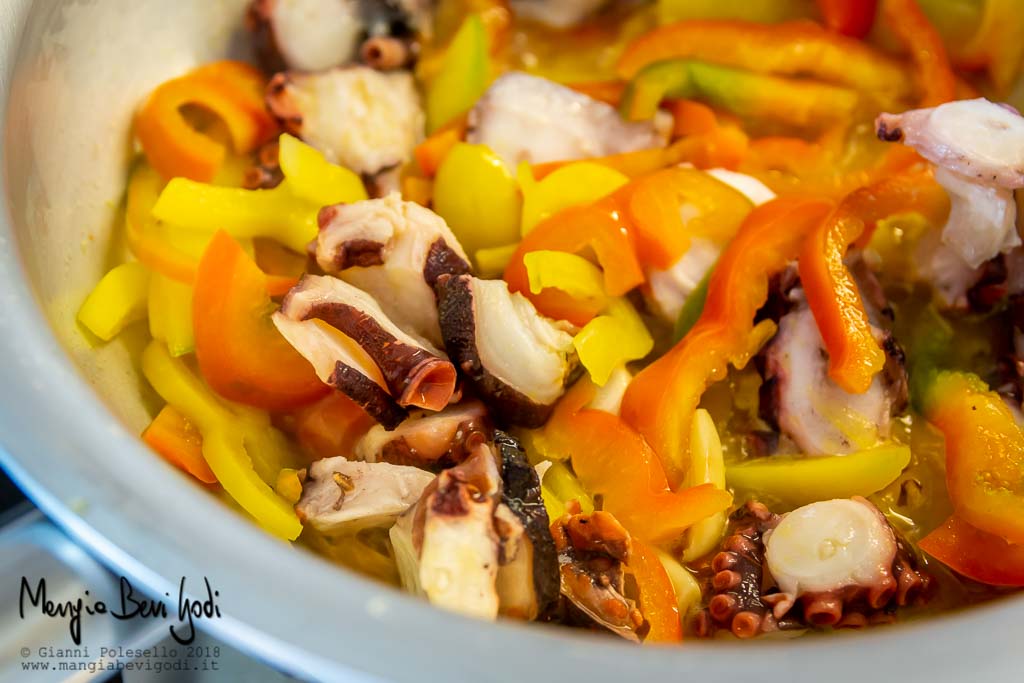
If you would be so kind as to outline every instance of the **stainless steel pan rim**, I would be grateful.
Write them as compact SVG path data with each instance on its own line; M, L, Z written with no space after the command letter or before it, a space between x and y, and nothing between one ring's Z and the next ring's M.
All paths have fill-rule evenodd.
M397 680L582 680L595 681L698 676L712 680L753 677L783 681L821 680L858 681L871 677L943 680L988 679L1007 680L1021 671L1024 604L1018 597L935 619L825 639L812 637L789 641L688 643L684 648L638 648L606 637L510 622L486 624L435 610L422 602L338 568L306 551L289 549L228 509L156 458L110 412L67 355L41 311L24 266L24 241L18 237L7 194L14 170L0 146L0 162L5 174L0 206L0 463L48 515L112 568L157 595L174 591L182 575L198 581L205 575L221 590L226 618L207 622L208 631L249 653L299 677L321 680L339 679L351 668ZM9 0L0 11L0 118L7 146L20 133L7 124L7 102L22 24L30 12L54 3Z

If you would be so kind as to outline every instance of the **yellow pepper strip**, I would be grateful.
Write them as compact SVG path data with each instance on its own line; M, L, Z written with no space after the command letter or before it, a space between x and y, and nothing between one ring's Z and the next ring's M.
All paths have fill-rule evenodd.
M498 157L487 146L462 143L457 143L443 160L435 178L433 200L434 210L443 217L467 253L473 254L482 249L507 245L519 240L521 203L517 183Z
M653 339L632 305L623 297L608 297L605 291L602 273L599 268L580 256L565 252L539 250L527 253L524 257L531 292L537 294L548 288L558 289L573 298L603 312L587 323L574 338L574 345L582 363L598 386L603 386L615 370L626 363L646 356L653 347Z
M682 564L669 554L661 550L655 550L671 582L675 593L680 617L685 620L689 612L699 607L702 595L700 585L694 576Z
M144 351L142 359L143 373L158 394L199 429L203 438L203 456L227 493L266 529L277 536L293 541L301 532L302 526L290 504L280 496L257 474L247 449L246 428L252 425L253 416L240 420L178 359L172 358L163 343L154 341Z
M478 250L474 256L477 268L477 275L483 278L497 278L501 276L514 255L518 247L518 242L504 246L492 247Z
M718 488L726 489L725 468L719 435L710 414L705 409L697 409L691 426L690 449L690 462L684 486L689 487L710 483ZM726 527L727 513L723 510L688 528L682 556L683 562L692 562L706 555L717 547Z
M478 14L472 14L465 19L453 38L443 57L440 69L427 85L426 104L428 132L432 132L469 110L486 90L493 72L489 51L490 40L484 22Z
M882 489L896 479L909 463L911 454L908 446L897 444L886 444L847 455L823 456L774 456L757 459L726 467L726 476L729 486L742 491L757 492L761 497L775 499L785 505L795 507L816 501L850 497L856 495L867 496Z
M608 304L608 298L605 293L603 276L601 270L585 259L573 253L545 250L536 250L523 255L527 270L530 293L538 294L546 288L555 288L580 301L585 302L596 310L604 309Z
M594 318L574 337L573 342L581 362L587 369L595 385L604 386L617 368L630 361L644 358L653 348L653 339L632 305L627 299L621 297L610 300L605 313Z
M104 276L88 296L78 312L78 321L91 332L104 341L109 341L127 325L138 320L145 318L147 293L149 282L149 272L143 264L136 262L128 262L115 267Z
M597 163L587 162L572 163L559 168L540 180L535 180L529 165L525 161L517 169L517 177L523 196L521 231L524 236L537 224L549 216L565 208L590 203L611 193L630 181L627 176L611 168Z
M279 163L282 171L295 195L319 207L345 202L349 203L368 199L367 194L361 178L350 170L339 165L328 162L321 152L288 134L281 134L279 141Z
M320 207L297 197L287 180L270 190L252 190L222 187L200 183L183 178L174 178L165 186L152 210L153 216L159 220L182 228L211 233L223 229L233 236L242 238L261 237L273 238L297 252L303 252L308 243L317 236L317 213Z
M593 512L594 508L593 501L578 479L565 464L553 461L544 474L542 481L542 496L547 507L549 498L564 507L570 502L575 500L580 504L581 510L585 513Z
M288 502L293 504L297 503L301 496L302 488L302 484L298 470L291 468L283 468L278 475L275 487L275 491Z
M195 339L192 318L192 286L178 282L159 273L153 273L150 279L148 297L148 312L150 333L153 338L165 342L171 355L176 357L195 351Z

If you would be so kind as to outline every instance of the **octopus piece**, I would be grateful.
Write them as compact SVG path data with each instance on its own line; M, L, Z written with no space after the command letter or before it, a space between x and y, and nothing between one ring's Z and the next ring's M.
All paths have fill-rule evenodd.
M550 529L558 555L561 593L571 604L593 622L630 641L639 642L641 630L645 625L643 616L633 600L624 595L624 566L628 561L631 545L629 534L611 514L601 511L582 515L576 510L555 521Z
M427 485L434 479L433 475L417 468L380 463L353 462L339 456L316 461L310 467L302 489L302 495L295 507L296 513L303 523L324 535L333 536L353 534L368 527L388 527L404 512L418 501Z
M594 14L608 4L608 0L511 0L510 5L516 16L534 21L553 28L562 29L573 27Z
M524 451L517 440L502 432L495 433L495 445L501 458L504 485L500 510L511 512L522 531L508 547L497 578L501 614L531 620L549 612L557 602L560 593L559 564L550 529L550 523L541 494L540 476L528 462Z
M466 446L476 440L476 435L490 436L491 430L487 414L482 404L474 401L463 404L450 406L440 412L415 411L394 430L388 431L381 425L375 425L355 445L355 455L357 459L373 463L377 462L414 466L430 470L437 470L459 464L470 454Z
M498 615L499 598L496 584L502 544L495 519L500 500L501 484L497 460L491 446L481 439L474 445L472 455L460 465L441 472L416 505L405 513L392 528L390 534L397 558L402 584L410 591L426 595L430 602L440 607L472 616L493 619ZM514 517L507 516L505 522L514 522Z
M315 247L317 263L325 272L335 275L372 295L395 323L438 346L442 343L434 288L438 278L444 274L458 275L470 272L468 259L460 244L443 219L433 212L413 202L403 201L398 193L391 193L383 198L325 207L320 211L318 219L320 228Z
M276 74L268 85L266 99L268 108L285 129L321 151L329 161L342 165L372 180L374 186L384 189L397 183L397 167L411 159L413 150L424 135L424 115L412 75L407 72L381 72L365 66L353 66L312 73L290 71Z
M760 503L751 502L734 513L731 532L724 540L721 549L711 560L710 598L707 605L696 617L695 630L700 637L709 637L718 629L725 628L738 638L751 638L759 634L793 626L787 623L780 625L763 598L765 579L765 557L764 534L778 523L779 518Z
M445 345L453 360L498 421L535 428L545 422L562 392L576 364L571 335L556 323L540 315L531 302L518 293L510 293L506 283L500 280L482 280L469 275L442 275L437 282L440 324Z
M284 177L279 162L279 143L274 140L263 145L254 153L251 166L246 169L243 178L243 187L247 189L271 189L277 186L282 182Z
M520 162L526 161L532 164L596 157L666 145L668 131L657 130L652 122L625 122L613 107L548 80L519 72L512 72L498 77L469 113L467 142L485 144L500 157L512 172Z
M908 111L901 114L882 114L876 120L876 132L881 140L904 142L937 166L935 179L950 193L951 213L942 231L942 242L953 249L970 268L977 268L984 262L1021 244L1015 225L1016 211L1013 190L1024 187L1024 117L1011 107L994 103L985 99L950 102L933 108Z
M287 69L310 72L321 71L351 63L358 58L374 68L387 69L408 66L419 51L413 37L417 31L431 28L431 0L252 0L246 18L247 27L254 35L257 52L262 62L272 71Z
M817 627L838 625L857 626L870 622L869 615L890 607L906 606L925 594L932 580L918 572L916 562L878 509L863 497L814 502L785 515L774 529L765 534L765 561L780 592L771 596L774 617L781 618L800 602L804 622Z
M827 352L813 314L802 300L780 319L777 333L764 352L764 381L762 385L760 411L763 418L794 440L802 452L813 455L849 453L888 435L893 414L902 410L906 402L906 384L903 352L891 336L876 328L877 337L887 355L886 369L876 376L866 392L858 394L848 393L829 378ZM799 290L794 290L794 297L802 299Z
M290 326L281 324L282 317L295 322L319 320L341 333L344 338L354 343L355 348L338 361L355 368L360 374L380 383L400 407L419 407L438 412L447 405L455 392L456 374L454 366L435 348L426 341L414 338L396 326L384 313L371 296L341 280L328 276L307 275L285 296L280 310L274 317L275 323L298 351L308 358L319 373L330 371L331 354L326 359L302 339L289 338ZM371 363L376 366L378 373L372 373Z

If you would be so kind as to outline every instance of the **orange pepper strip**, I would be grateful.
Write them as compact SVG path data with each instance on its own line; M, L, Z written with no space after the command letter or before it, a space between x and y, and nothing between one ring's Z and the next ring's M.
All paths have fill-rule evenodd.
M584 82L568 84L567 87L587 96L615 107L618 107L625 90L626 84L619 80L611 80L609 81L602 81Z
M413 149L414 157L424 176L431 178L435 175L442 161L454 145L465 138L468 123L466 115L462 115L441 127Z
M236 241L222 230L214 235L199 264L193 296L193 319L196 341L196 353L200 369L209 386L225 398L268 410L285 410L309 403L327 394L331 389L319 381L312 367L280 334L269 318L274 308L266 292L266 277Z
M829 377L849 393L864 393L870 386L873 378L884 366L885 354L875 339L855 281L843 262L849 245L862 237L868 238L878 221L892 214L915 211L923 213L937 225L948 208L948 197L929 172L890 178L851 193L808 238L800 252L799 269L802 285L829 354Z
M1011 544L999 536L981 531L954 515L942 525L920 540L918 544L921 549L955 571L976 581L990 585L1017 587L1024 586L1024 544Z
M674 588L665 569L654 550L636 539L632 539L628 563L628 568L636 580L638 588L640 609L649 625L649 630L644 643L659 643L682 642L683 634L678 605Z
M643 35L629 45L620 58L616 68L617 76L628 81L645 67L654 63L671 59L690 58L748 70L756 73L789 76L812 76L826 82L850 86L869 93L886 93L892 98L902 97L911 90L911 82L902 64L857 40L829 32L811 21L795 21L776 24L766 24L737 20L689 20L665 25Z
M575 253L592 248L603 270L606 293L610 296L621 296L644 281L643 271L637 258L634 241L620 207L614 197L606 197L593 204L565 209L542 221L529 232L520 243L504 273L504 278L513 292L520 292L532 301L541 313L551 318L568 320L576 325L583 326L598 313L595 304L577 300L558 290L546 289L537 294L531 294L524 257L530 251L549 250Z
M182 415L167 404L142 434L142 440L170 463L190 474L200 481L207 484L217 484L217 479L202 454L202 437L198 430Z
M905 47L915 67L918 88L921 92L920 107L931 107L954 100L956 96L956 78L941 38L915 0L882 0L880 8L882 19Z
M574 470L587 492L603 496L604 509L614 515L634 536L652 543L671 541L692 525L729 507L733 498L728 492L707 484L676 492L671 491L664 471L658 458L641 436L616 415L602 411L583 408L594 396L596 389L592 382L584 378L578 382L558 404L542 434L552 450L570 456Z
M227 153L222 144L192 128L180 110L185 105L199 106L215 114L225 123L235 150L241 153L249 152L272 137L276 129L275 122L263 106L262 78L257 71L241 63L226 61L204 66L181 77L164 82L152 92L136 115L134 123L135 132L151 165L166 178L181 176L204 182L213 181Z
M710 134L718 128L718 121L715 112L706 104L693 100L672 100L665 103L666 107L673 116L674 123L672 136L676 138L694 135Z
M358 441L376 422L357 404L344 394L339 392L332 392L317 402L301 408L295 412L295 434L298 441L305 449L318 458L330 457L340 455L349 457Z
M670 484L674 487L680 484L687 469L689 449L688 441L693 416L706 386L726 377L728 362L745 362L744 355L748 353L754 315L767 299L769 276L782 270L797 254L806 236L819 225L833 207L829 200L790 197L777 199L753 209L723 253L711 277L703 313L689 333L668 352L637 375L627 388L622 405L622 419L641 433L660 458Z

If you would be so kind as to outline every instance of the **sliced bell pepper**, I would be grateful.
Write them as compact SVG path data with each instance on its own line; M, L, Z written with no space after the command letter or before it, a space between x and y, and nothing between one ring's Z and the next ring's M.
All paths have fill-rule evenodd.
M578 253L591 248L603 270L604 287L608 295L621 296L644 281L643 271L636 255L633 239L617 204L610 196L590 205L568 208L539 223L520 243L503 276L513 292L521 292L530 299L541 313L551 318L567 320L578 326L584 325L597 314L598 310L554 289L548 289L533 295L529 290L529 280L524 258L530 251L549 250Z
M605 165L588 161L578 161L561 166L537 181L528 164L522 163L517 170L517 177L523 197L521 232L524 237L539 222L563 209L573 206L591 203L611 193L629 182L629 177Z
M604 81L597 81L569 83L567 87L598 101L617 107L621 100L625 87L625 83L619 80L608 80Z
M152 273L148 293L148 312L150 335L155 339L165 342L172 356L177 357L194 351L195 342L192 318L192 286L180 283L159 273Z
M420 170L428 178L434 177L444 158L454 146L465 138L468 122L466 116L459 116L440 127L414 149L413 155Z
M789 507L796 507L817 501L856 496L868 496L882 489L895 480L909 463L911 454L909 447L898 444L888 444L846 455L820 456L793 456L779 455L740 462L727 468L725 474L730 487L774 499Z
M885 355L874 336L855 281L845 265L844 260L848 246L861 238L868 240L877 222L892 214L916 211L928 215L937 225L948 210L948 197L929 172L894 177L856 191L847 196L827 219L809 236L800 253L799 268L803 288L829 354L829 377L849 393L864 393L870 386L873 378L885 365Z
M639 607L649 628L643 643L666 643L681 642L683 638L682 624L674 587L655 550L637 539L632 539L627 565L628 570L633 576L637 583Z
M880 0L880 11L882 19L908 52L916 73L917 87L921 94L918 105L923 108L932 107L956 99L956 78L941 38L915 0Z
M695 486L703 484L710 484L721 489L726 489L726 476L722 448L717 429L709 413L703 409L698 409L695 413L690 435L691 453L689 468L683 486ZM687 563L701 558L717 548L727 524L727 517L724 511L707 518L696 524L687 531L687 537L682 549L682 560Z
M709 484L674 492L670 490L659 460L642 437L618 417L603 411L584 408L594 397L596 389L592 383L583 378L561 399L542 434L551 449L570 456L576 474L588 492L603 496L604 508L612 514L635 536L652 543L672 541L693 524L728 508L733 498L730 494Z
M947 488L956 513L964 521L982 531L999 536L1011 543L1024 543L1024 433L1003 399L993 392L975 375L956 372L940 372L932 382L924 399L924 415L929 422L944 434L946 442L946 476Z
M726 377L728 363L745 363L751 350L754 315L767 298L769 278L795 257L803 240L824 218L833 206L827 200L791 197L777 199L753 209L723 253L711 277L707 299L701 317L691 331L668 352L639 373L629 385L622 403L622 418L643 436L659 457L670 484L675 487L681 483L689 465L689 438L693 416L701 396L708 385Z
M874 21L877 7L877 0L815 0L818 8L822 15L825 26L836 33L855 38L864 38L869 32Z
M493 247L477 250L474 255L474 259L478 276L489 279L501 277L518 248L518 243L497 247Z
M671 59L650 64L640 70L630 82L620 107L621 114L628 120L647 120L654 116L660 103L667 98L697 99L747 118L757 118L799 127L817 127L849 119L859 105L859 97L856 91L842 86L766 75L690 59Z
M519 239L521 204L517 183L499 158L485 145L457 143L444 158L436 175L433 191L433 206L435 211L444 218L467 253L473 254L480 249L507 245Z
M301 533L302 526L291 505L276 493L255 471L253 460L248 451L248 422L238 417L214 396L195 375L191 373L181 360L172 358L162 343L153 341L145 350L142 357L142 369L146 378L160 396L199 429L203 440L202 453L212 472L228 494L262 526L273 534L288 540L293 540Z
M445 52L439 70L427 84L426 95L427 129L432 133L457 117L469 111L486 89L492 77L493 69L490 59L490 37L480 15L472 14L465 18Z
M1024 58L1024 23L1020 19L1020 4L1015 0L985 0L979 24L969 41L947 42L957 66L965 68L985 69L998 92L1005 95L1017 80Z
M142 434L142 440L168 461L205 484L216 484L217 480L202 454L202 437L196 428L184 416L168 404L158 414Z
M595 311L600 311L607 307L609 298L605 291L600 269L582 257L571 253L546 250L538 250L527 253L523 256L528 276L530 293L536 295L547 289L557 289Z
M1019 587L1024 586L1024 545L1010 544L1002 537L979 530L953 514L942 526L934 530L918 542L920 549L962 575L979 582L996 586Z
M770 24L808 16L809 3L804 0L657 0L658 22L662 24L684 20L711 19L739 19Z
M80 323L103 341L110 341L127 325L145 318L147 310L146 304L150 275L146 267L139 262L130 262L119 265L108 271L88 296L78 311L77 318Z
M331 389L318 379L311 365L285 340L270 320L274 307L266 293L266 277L230 236L222 231L215 235L200 262L194 289L193 304L197 359L204 378L217 393L232 400L268 410L284 410L308 403L327 394Z
M373 425L374 421L362 408L343 393L335 391L316 402L298 409L294 414L296 438L305 449L319 458L338 456L351 457L357 442Z
M677 138L695 135L703 135L713 132L718 126L717 117L712 109L706 105L697 101L681 99L667 102L666 107L673 117L673 126L672 137Z
M280 136L278 158L281 169L294 195L312 204L317 208L339 203L350 203L367 199L368 195L360 177L350 170L339 165L329 162L320 151L286 133Z
M690 571L671 555L661 550L655 551L671 582L674 590L678 610L683 620L694 609L700 607L702 596L701 585Z
M225 123L235 152L247 153L272 138L277 126L263 105L263 78L255 69L239 62L222 61L199 68L182 77L166 81L153 91L134 118L135 133L151 165L166 178L184 177L203 182L213 181L225 158L226 151L223 145L191 127L180 110L186 105L194 105L212 112Z
M858 90L871 96L894 102L911 95L913 83L906 69L899 63L858 40L828 32L812 22L798 21L776 24L761 24L748 21L708 20L679 22L660 27L642 36L632 43L618 60L617 74L628 81L654 63L669 60L695 60L696 65L705 62L763 75L805 77ZM706 71L707 78L721 78L718 72ZM739 97L740 93L726 92L719 97ZM858 0L855 4L865 9L869 2ZM737 87L759 81L736 81ZM694 70L692 77L699 80L703 72ZM733 83L726 81L721 87L731 88ZM710 87L694 84L695 88Z

